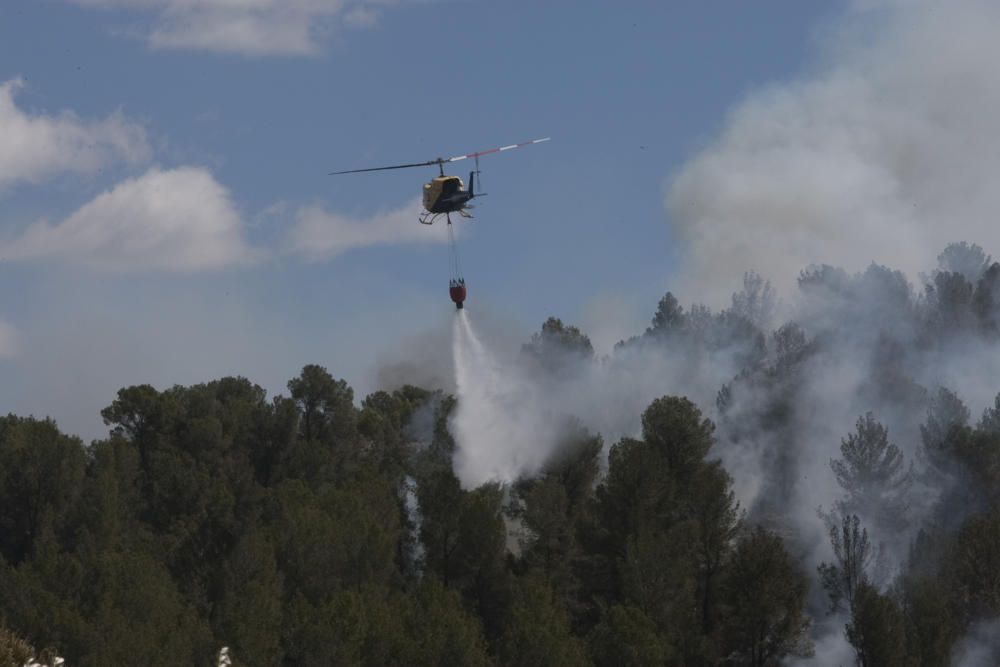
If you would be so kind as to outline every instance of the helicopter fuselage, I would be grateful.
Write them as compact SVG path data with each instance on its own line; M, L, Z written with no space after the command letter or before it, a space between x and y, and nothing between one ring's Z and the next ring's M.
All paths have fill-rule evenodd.
M469 201L486 193L475 193L475 175L479 174L479 160L480 156L503 152L525 146L549 141L548 137L528 141L448 158L441 157L423 162L393 165L331 172L331 175L391 170L431 166L438 166L439 176L424 185L422 201L425 213L421 214L419 221L424 224L432 224L436 216L457 212L468 219L472 216L465 210L471 208ZM443 165L465 159L475 159L476 169L470 172L468 191L459 177L445 175Z
M463 210L476 195L471 186L474 177L470 173L470 189L466 190L461 178L454 176L442 175L425 184L423 188L423 206L429 213L438 214L446 214Z

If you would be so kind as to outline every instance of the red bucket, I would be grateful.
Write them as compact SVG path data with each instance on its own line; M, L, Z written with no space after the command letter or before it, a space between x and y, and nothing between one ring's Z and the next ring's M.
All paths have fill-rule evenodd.
M463 303L467 295L466 286L462 283L452 281L449 290L451 300L456 304L456 308L463 308Z

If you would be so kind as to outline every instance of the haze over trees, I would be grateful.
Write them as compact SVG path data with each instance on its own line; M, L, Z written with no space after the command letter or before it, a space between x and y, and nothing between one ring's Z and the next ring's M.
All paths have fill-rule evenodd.
M109 437L89 444L60 431L52 420L10 415L0 420L0 665L19 664L36 646L75 665L213 665L223 645L238 665L775 665L812 655L823 628L834 627L861 665L948 665L971 628L1000 614L1000 381L988 373L955 375L1000 346L1000 267L975 246L950 246L918 293L900 273L875 265L854 277L831 266L804 270L792 319L778 325L776 296L764 280L749 274L727 310L683 306L668 292L658 304L648 329L601 358L581 330L552 317L524 345L518 362L550 386L577 385L629 358L666 360L686 373L664 385L672 389L728 374L707 406L678 391L659 391L629 416L634 428L611 439L586 413L570 415L543 468L516 480L464 489L454 471L450 420L461 400L433 388L403 386L357 399L348 385L320 366L308 365L288 383L288 395L271 397L246 378L230 377L191 387L124 387L103 412ZM962 399L980 396L989 379L996 384L978 421Z

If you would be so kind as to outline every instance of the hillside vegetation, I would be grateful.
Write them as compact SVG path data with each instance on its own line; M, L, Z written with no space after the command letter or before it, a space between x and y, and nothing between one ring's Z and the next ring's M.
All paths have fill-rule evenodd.
M451 465L456 446L448 425L459 398L413 385L371 394L357 403L351 388L319 365L306 366L288 385L288 395L270 398L247 378L229 377L192 387L124 387L104 411L109 437L87 445L49 420L11 415L0 419L0 620L15 636L65 657L69 665L210 665L227 645L236 665L771 665L812 653L822 627L834 627L862 665L947 665L976 624L1000 616L1000 396L980 415L972 416L962 397L981 394L986 381L959 360L996 352L1000 337L1000 267L973 245L951 246L917 291L898 273L877 265L856 276L828 266L804 270L793 320L773 329L774 294L752 275L727 310L683 309L670 293L663 298L646 333L621 343L608 358L596 357L584 332L551 318L525 346L521 360L554 385L575 382L573 368L614 364L629 354L675 354L692 362L692 374L722 358L736 370L718 390L716 404L699 407L682 395L662 395L633 416L634 434L608 443L577 414L541 472L510 483L463 489ZM808 461L818 461L837 490L834 503L811 502ZM853 369L844 404L834 411L826 398L846 366ZM754 493L734 491L752 477Z

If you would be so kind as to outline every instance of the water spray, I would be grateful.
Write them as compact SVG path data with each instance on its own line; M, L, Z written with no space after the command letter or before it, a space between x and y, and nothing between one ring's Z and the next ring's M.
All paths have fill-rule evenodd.
M454 464L455 472L464 487L472 488L491 481L512 482L524 475L536 472L543 464L549 448L544 445L556 437L550 421L544 419L538 407L543 403L536 395L537 388L520 374L516 364L502 364L492 351L483 343L473 328L468 313L463 309L456 312L453 328L453 354L458 404L451 421L451 431L456 441Z

